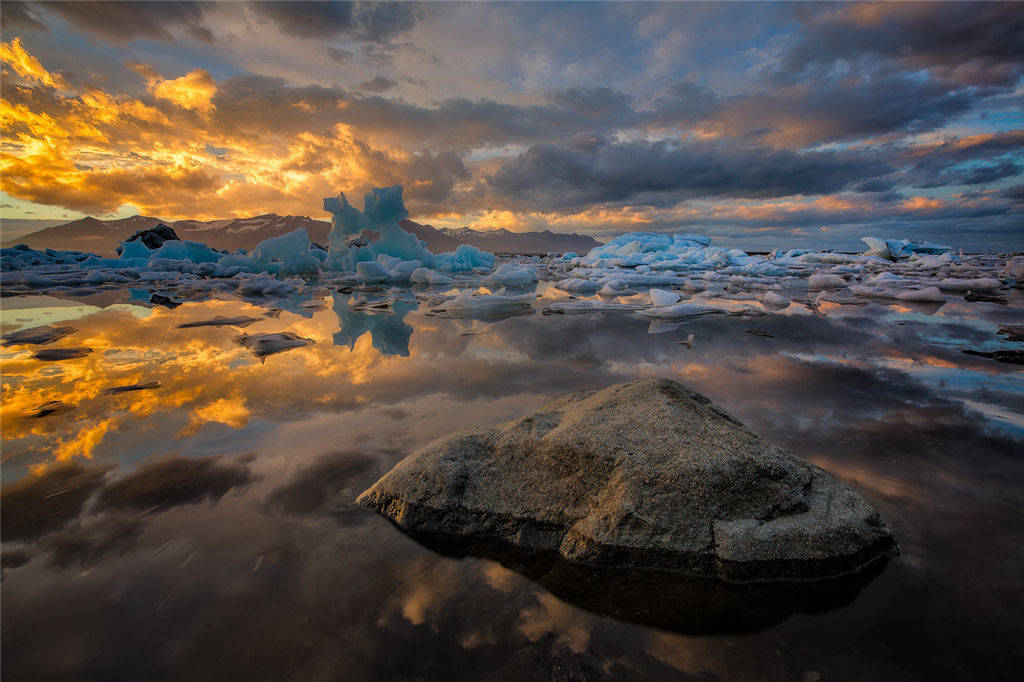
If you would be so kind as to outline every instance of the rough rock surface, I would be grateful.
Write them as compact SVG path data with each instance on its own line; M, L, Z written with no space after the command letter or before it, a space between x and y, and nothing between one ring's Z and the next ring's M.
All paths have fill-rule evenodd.
M538 412L493 428L458 432L440 439L407 457L358 498L361 504L374 508L415 538L443 539L496 549L502 546L521 555L546 555L556 560L593 567L633 567L736 580L816 578L848 572L896 550L894 537L868 502L817 467L796 458L753 433L704 396L673 381L646 379L589 392L572 393L546 403Z

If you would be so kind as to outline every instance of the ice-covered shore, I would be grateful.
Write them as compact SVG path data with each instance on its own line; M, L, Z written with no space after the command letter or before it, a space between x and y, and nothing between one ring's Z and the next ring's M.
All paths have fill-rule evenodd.
M36 250L22 245L0 252L3 293L77 293L128 286L148 290L154 295L176 302L218 293L233 293L240 297L284 299L314 289L352 287L413 288L439 312L487 316L513 306L522 313L539 288L562 300L546 312L635 310L654 320L683 319L710 312L777 312L788 308L793 297L808 305L824 302L855 304L876 301L940 305L951 295L998 301L1008 287L1020 287L1024 281L1024 256L966 255L947 246L904 240L863 238L869 249L863 254L777 249L761 256L715 246L707 235L633 232L621 235L583 255L571 254L503 259L464 244L452 252L435 254L398 224L408 216L400 186L375 189L367 194L362 212L343 197L324 199L324 208L334 216L326 250L310 241L304 228L262 242L251 251L222 252L200 243L175 239L147 240L139 238L123 243L119 259L72 251ZM722 301L737 303L731 308L722 307ZM505 286L511 291L494 294Z

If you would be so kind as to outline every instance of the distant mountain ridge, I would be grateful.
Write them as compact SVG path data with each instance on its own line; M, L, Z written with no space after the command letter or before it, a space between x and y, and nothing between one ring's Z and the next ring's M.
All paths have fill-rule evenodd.
M331 226L329 222L302 216L285 216L267 214L253 217L207 221L186 220L170 221L139 215L121 219L105 221L90 217L43 229L13 240L7 246L22 242L33 248L88 251L104 255L113 254L117 244L139 230L151 228L161 223L171 226L181 239L203 242L214 248L234 250L240 248L251 249L264 239L282 235L304 226L312 241L325 246ZM599 245L598 241L586 235L559 233L549 231L516 233L505 229L485 231L464 227L455 229L434 227L407 220L402 223L403 228L415 234L435 253L454 250L461 244L473 245L483 250L500 253L531 254L574 251L582 254Z

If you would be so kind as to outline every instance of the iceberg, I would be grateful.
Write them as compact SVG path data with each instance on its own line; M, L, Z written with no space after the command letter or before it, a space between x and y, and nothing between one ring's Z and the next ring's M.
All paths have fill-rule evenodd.
M869 248L863 255L868 256L874 256L892 261L908 258L914 254L938 255L952 251L952 247L921 241L882 239L874 237L862 237L861 239Z
M188 260L193 263L218 262L225 254L214 250L202 243L191 241L167 240L157 249L148 253L150 261L158 259L177 260Z
M680 294L674 292L652 288L649 292L652 303L655 307L666 307L676 304L680 299Z
M286 275L312 274L318 272L322 263L311 251L311 244L306 228L302 227L286 234L261 241L254 249L251 259L258 269L262 271ZM235 256L223 257L217 265L226 265L236 261L226 260L232 258L239 259L245 256Z
M494 267L496 258L493 253L485 252L472 245L462 244L457 247L455 251L442 253L436 256L436 266L441 270L447 272L468 272L478 268L485 268L490 269Z
M427 267L435 267L435 257L417 237L401 228L400 222L407 219L409 215L402 198L402 185L374 189L364 196L364 210L360 211L349 204L343 192L337 198L329 197L324 199L323 209L332 214L332 229L328 236L328 255L323 265L325 269L339 271L353 271L360 262L371 261L383 254L403 260L418 260ZM377 239L364 245L358 237L365 229L379 232Z

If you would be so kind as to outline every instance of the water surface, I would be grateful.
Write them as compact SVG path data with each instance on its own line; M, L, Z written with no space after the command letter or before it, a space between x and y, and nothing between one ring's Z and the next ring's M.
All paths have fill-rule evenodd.
M352 295L323 290L270 303L228 296L158 306L145 291L112 287L81 296L16 296L3 299L3 332L50 323L76 330L48 346L3 348L3 655L5 679L545 680L550 679L1012 679L1024 663L1019 643L1024 627L1024 379L1019 366L961 353L963 349L1020 348L995 336L999 324L1024 323L1020 290L1004 305L951 299L943 306L820 304L760 317L706 316L676 325L649 322L632 313L538 314L491 321L438 318L412 291L355 293L369 304L352 308ZM482 558L445 558L407 538L353 499L408 452L455 429L491 425L532 411L554 395L647 376L671 377L706 394L761 435L824 468L869 499L894 531L904 552L847 604L818 613L797 613L753 633L692 636L603 616L555 596L519 573ZM236 337L287 331L314 343L259 357ZM79 358L41 362L32 353L50 347L91 349ZM256 318L243 326L178 327L218 316ZM557 295L541 283L541 299Z

